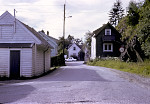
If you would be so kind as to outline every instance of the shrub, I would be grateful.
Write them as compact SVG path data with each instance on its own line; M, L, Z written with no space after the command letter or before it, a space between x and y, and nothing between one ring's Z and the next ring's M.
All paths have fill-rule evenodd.
M64 56L63 54L60 54L51 58L51 66L53 67L60 66L64 66L65 65L65 61Z

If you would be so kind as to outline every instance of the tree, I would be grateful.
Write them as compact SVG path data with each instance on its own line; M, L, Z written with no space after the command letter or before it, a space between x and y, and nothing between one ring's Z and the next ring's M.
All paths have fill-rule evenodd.
M137 27L139 40L140 40L142 48L143 49L146 56L150 58L150 1L149 0L145 0L145 1L141 9L140 8L140 12L139 15L140 13L140 18L139 23Z
M84 47L86 47L90 53L91 47L91 39L93 35L93 33L89 31L85 33L85 42Z
M93 33L89 31L87 33L86 31L85 38L85 43L89 46L91 47L91 38L93 35Z
M82 45L83 43L82 39L76 38L78 39L74 39L74 43L76 43L78 45Z
M67 40L70 42L68 43L73 43L74 39L74 36L68 35Z
M142 51L141 51L138 53L142 55L140 56L143 58L145 58L145 56L148 58L150 58L150 0L146 0L143 2L136 3L134 2L133 1L129 3L128 12L127 16L124 17L116 27L119 31L123 37L124 39L122 40L129 40L125 42L129 45L131 41L132 41L135 36L137 36L137 41L139 41L138 47L141 47ZM140 53L144 52L144 54L143 54ZM137 48L139 49L141 48Z
M64 50L66 55L67 54L67 49L68 49L69 45L73 43L76 43L77 45L82 45L83 41L79 39L78 38L76 39L74 38L74 36L68 35L68 37L64 40L64 38L63 37L59 37L59 42L58 42L58 53L62 53L63 52L63 48L66 48ZM64 45L64 44L66 44ZM65 42L64 42L65 41Z
M121 5L122 5L122 2L119 0L117 0L114 4L112 9L111 9L109 14L110 20L109 18L110 24L113 24L111 25L116 26L123 17L124 15L124 10Z
M133 1L132 0L129 4L128 9L128 14L127 15L128 19L127 23L132 26L134 26L138 24L139 22L140 15L139 14L139 7L137 3Z

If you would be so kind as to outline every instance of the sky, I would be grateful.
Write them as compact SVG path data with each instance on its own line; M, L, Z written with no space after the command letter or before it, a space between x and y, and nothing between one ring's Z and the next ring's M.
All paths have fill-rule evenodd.
M0 15L7 11L14 15L14 10L15 8L16 12L15 14L17 19L28 25L38 31L44 30L45 32L49 30L49 35L53 37L58 39L58 38L63 36L63 26L64 6L65 1L66 3L66 17L65 34L65 38L69 35L70 35L83 40L85 39L85 35L88 31L92 32L97 29L101 27L102 25L107 23L109 20L109 12L111 9L113 5L116 0L0 0ZM121 0L122 4L122 6L126 11L126 7L128 7L130 0ZM137 2L142 1L140 0L133 0ZM72 16L71 19L67 17Z

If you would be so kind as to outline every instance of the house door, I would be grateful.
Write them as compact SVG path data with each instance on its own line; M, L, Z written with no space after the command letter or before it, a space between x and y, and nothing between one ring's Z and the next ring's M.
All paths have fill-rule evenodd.
M10 51L10 78L14 78L13 79L21 77L20 76L20 51L16 50L12 50L14 51Z

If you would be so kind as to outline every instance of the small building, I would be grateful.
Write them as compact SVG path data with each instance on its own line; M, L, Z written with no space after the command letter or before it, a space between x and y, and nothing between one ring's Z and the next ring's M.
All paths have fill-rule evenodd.
M52 48L53 48L48 42L44 40L42 36L32 28L25 24L20 21L13 16L7 11L0 16L0 76L3 77L17 78L22 77L29 77L38 76L46 72L50 69L50 53Z
M73 57L81 61L85 60L84 59L84 51L82 50L82 46L80 46L75 43L71 44L70 44L68 48L68 57Z
M105 24L101 27L98 29L94 31L93 30L93 35L91 41L92 39L91 44L91 59L106 57L118 57L120 56L120 52L119 49L121 46L121 35L110 23L106 23L108 24Z
M49 37L49 33L48 31L46 35L44 31L39 31L39 33L53 48L52 50L51 48L51 57L57 56L58 54L58 40L50 36Z

